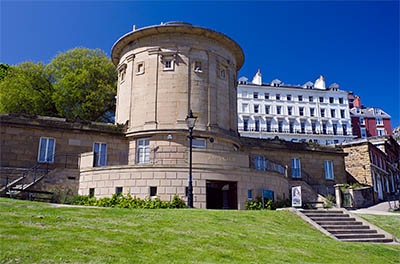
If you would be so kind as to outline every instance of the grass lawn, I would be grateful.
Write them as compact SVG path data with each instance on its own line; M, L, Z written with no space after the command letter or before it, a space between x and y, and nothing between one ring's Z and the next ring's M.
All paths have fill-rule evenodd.
M380 244L347 243L336 241L312 228L298 217L286 211L234 211L187 209L138 210L103 208L77 208L57 207L47 204L6 199L0 197L0 263L325 263L363 263L400 263L400 246Z
M400 239L400 213L399 216L375 215L367 214L360 214L360 216L373 224L390 233ZM400 259L399 262L400 264Z

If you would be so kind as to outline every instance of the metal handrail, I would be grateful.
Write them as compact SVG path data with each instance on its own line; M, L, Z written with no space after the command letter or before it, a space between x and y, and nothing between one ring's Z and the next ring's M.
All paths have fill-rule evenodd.
M66 152L62 153L56 153L49 157L47 157L47 162L42 162L37 164L30 168L26 171L20 174L20 176L11 184L13 185L18 183L22 181L21 188L22 190L24 186L25 177L26 179L32 172L33 181L30 183L36 183L37 179L48 174L49 172L49 164L53 164L55 159L57 157L61 157L65 156L66 157L64 167L65 169L67 166L68 156L73 157L78 157L80 153L69 153ZM9 178L7 175L6 179L6 183L5 186L0 189L4 189L7 193L10 189L11 185L9 185ZM44 175L40 175L38 178L37 172L39 171L45 171ZM51 159L53 162L50 162Z

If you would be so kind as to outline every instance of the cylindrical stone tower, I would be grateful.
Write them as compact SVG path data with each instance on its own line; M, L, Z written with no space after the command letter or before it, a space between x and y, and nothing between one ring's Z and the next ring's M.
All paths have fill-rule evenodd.
M164 24L142 28L131 32L123 36L114 44L111 54L113 63L118 67L118 86L116 116L116 124L128 124L128 131L127 136L135 137L157 133L181 133L186 129L185 119L191 108L197 119L195 130L199 133L228 139L232 141L237 141L237 94L236 85L237 73L244 61L243 51L237 43L225 35L212 30L181 22L170 22Z

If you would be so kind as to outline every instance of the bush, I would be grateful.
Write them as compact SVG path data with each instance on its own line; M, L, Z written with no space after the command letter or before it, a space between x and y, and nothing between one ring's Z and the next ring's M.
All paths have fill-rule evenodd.
M271 210L273 210L277 208L286 207L287 202L289 202L289 200L279 200L276 202L275 203L271 200L267 198L264 198L264 209ZM258 196L257 198L256 196L256 201L250 201L246 202L245 206L247 210L261 210L262 208L262 198Z
M129 193L127 196L114 194L111 198L107 197L97 199L93 197L87 196L76 196L72 199L71 204L78 205L92 206L107 207L128 208L135 209L147 209L170 208L185 208L187 207L185 203L179 196L175 194L171 202L167 201L161 201L158 197L154 199L147 198L143 199L132 197Z

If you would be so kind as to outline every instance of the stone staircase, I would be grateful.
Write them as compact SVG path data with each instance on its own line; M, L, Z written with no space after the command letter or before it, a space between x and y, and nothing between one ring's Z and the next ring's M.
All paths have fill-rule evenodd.
M361 242L384 243L390 243L395 242L395 238L390 234L373 225L357 216L351 214L344 209L339 209L325 210L320 209L316 210L298 210L304 219L322 232L338 240L348 242Z

